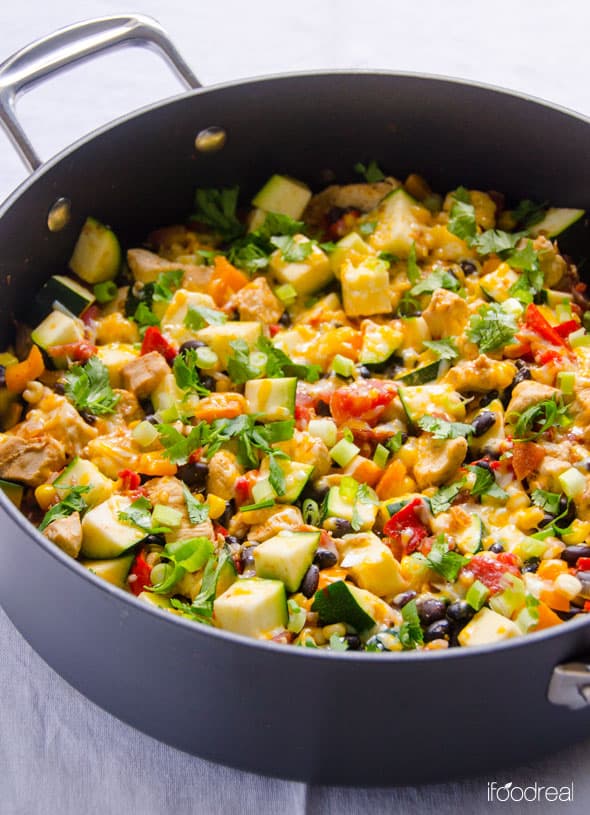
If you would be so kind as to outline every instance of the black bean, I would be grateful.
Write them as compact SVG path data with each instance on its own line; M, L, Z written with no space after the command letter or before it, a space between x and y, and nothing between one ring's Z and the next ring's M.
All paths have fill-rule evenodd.
M468 260L462 260L460 264L462 271L466 274L472 274L477 271L477 267L472 261Z
M288 311L286 310L285 310L279 319L279 324L284 327L289 327L291 324L291 317Z
M300 497L302 501L306 499L311 499L317 502L319 507L320 506L329 490L328 486L318 480L316 481L310 481L305 487Z
M522 568L522 572L525 573L529 572L533 573L537 571L542 559L538 557L530 557L523 562Z
M487 393L483 395L480 399L479 404L481 408L486 406L499 397L499 392L496 390L492 390Z
M391 605L396 608L401 608L416 597L417 595L416 591L412 590L408 590L395 596L392 601Z
M570 501L562 494L559 504L559 515L567 511L563 518L560 518L558 526L563 529L570 525L576 518L576 507L573 501Z
M242 550L240 557L240 564L243 572L255 569L255 562L254 557L252 551L254 547L247 547Z
M590 557L590 546L586 544L577 544L568 546L561 552L561 558L567 562L569 566L574 566L580 557Z
M225 543L230 546L238 546L242 543L241 542L239 538L233 535L229 535L225 536Z
M209 471L209 467L207 463L198 461L199 462L189 462L178 467L177 473L177 477L186 483L189 488L194 489L204 489L206 485Z
M211 392L216 392L216 381L213 377L209 375L205 375L201 374L200 377L200 381L203 386L204 387Z
M348 650L356 651L361 650L361 640L359 636L355 634L346 634L343 638L346 642L348 646Z
M489 547L489 551L496 553L499 553L504 552L504 546L503 544L499 542L495 542Z
M437 639L443 639L449 636L451 632L451 625L449 621L445 619L441 619L428 626L428 627L424 633L424 642L430 642Z
M149 397L140 401L140 405L143 411L147 415L154 414L154 407L152 402Z
M446 603L437 598L425 598L417 600L417 610L420 620L423 625L429 625L445 617L446 611Z
M4 365L0 365L0 387L4 387L5 385L5 370L6 370Z
M473 608L464 600L456 600L447 607L446 614L448 618L454 622L466 622L474 616L475 612Z
M152 415L146 415L145 420L149 422L149 423L153 425L157 425L161 423L155 414L150 414Z
M235 503L232 498L232 500L226 502L225 508L223 513L216 519L217 523L224 527L226 527L230 524L231 520L235 513Z
M531 379L531 374L527 365L518 359L517 364L519 368L510 385L503 391L502 398L502 405L506 408L512 397L512 393L517 384L523 381Z
M485 411L476 416L471 425L473 432L473 436L477 438L483 435L495 424L497 417L495 413L490 411Z
M542 528L546 527L548 524L552 523L555 517L552 513L545 511L542 519L539 523L538 525L541 529Z
M141 541L142 545L148 546L153 545L163 546L166 544L165 537L159 534L149 534Z
M329 417L331 416L331 412L329 404L321 400L317 404L315 409L318 416Z
M337 562L337 555L330 550L323 548L318 548L315 553L313 561L315 565L317 565L320 570L333 567Z
M66 394L65 393L65 384L62 382L57 382L54 386L54 392L60 395Z
M207 346L205 342L197 340L189 340L181 344L179 349L179 353L182 354L189 350L196 349Z
M83 410L79 412L81 417L87 424L92 425L96 422L96 416L88 411Z
M363 378L367 379L372 377L372 373L371 371L367 366L363 365L358 365L357 368L358 375L362 378Z
M351 522L342 518L336 518L332 520L331 531L333 536L338 538L348 534L351 534L353 530L351 524Z
M484 469L489 471L492 472L492 467L491 467L489 462L483 459L481 459L477 461L477 466Z
M318 588L319 576L320 571L317 565L312 564L307 571L301 583L299 590L303 593L305 597L310 598L314 595Z

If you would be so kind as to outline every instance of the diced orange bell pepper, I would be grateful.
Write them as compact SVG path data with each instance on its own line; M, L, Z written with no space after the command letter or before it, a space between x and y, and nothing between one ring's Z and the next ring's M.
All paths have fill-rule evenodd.
M177 465L164 457L161 451L150 451L139 455L138 459L138 463L135 469L140 474L152 476L173 476L177 471Z
M27 383L38 378L44 372L45 367L42 355L38 347L33 345L27 358L21 362L7 367L5 374L6 387L10 392L20 393L25 390Z
M372 487L375 486L382 476L384 471L376 464L372 460L360 455L355 457L351 463L344 471L346 475L350 475L360 483L365 483Z
M205 421L209 423L217 419L225 418L230 419L247 412L248 404L246 398L240 394L231 392L224 393L214 393L207 397L201 399L195 409L194 414L196 419Z
M378 483L376 489L377 494L381 501L396 496L400 485L407 472L404 464L398 460L394 460L388 466Z
M569 611L570 607L570 601L562 594L553 590L541 590L540 597L541 601L547 605L551 609L558 611Z
M214 261L214 270L207 289L209 295L213 297L217 306L223 306L227 301L231 295L243 288L249 281L248 277L234 266L222 255L216 255Z
M568 567L565 561L553 559L542 560L538 568L537 573L538 577L544 580L553 580L561 574L567 572Z
M532 630L540 630L558 625L563 622L559 616L547 606L544 602L540 602L537 609L539 616L539 620Z

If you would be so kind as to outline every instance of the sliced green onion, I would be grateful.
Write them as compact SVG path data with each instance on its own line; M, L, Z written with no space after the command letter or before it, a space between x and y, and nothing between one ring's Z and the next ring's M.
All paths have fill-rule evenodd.
M333 359L331 368L334 372L339 375L346 378L352 377L355 371L355 366L352 360L339 354L337 354Z
M314 526L319 526L321 519L321 513L317 502L312 499L305 499L302 504L302 515L304 523Z
M586 477L573 466L558 476L558 480L564 492L568 498L574 499L582 494L586 487Z
M485 603L490 593L489 589L480 581L476 580L471 586L468 591L465 598L467 603L477 612Z
M218 357L214 350L207 347L201 347L196 349L195 359L198 367L206 370L214 368L218 362Z
M387 463L389 456L389 450L381 444L377 444L373 458L374 463L380 468L384 469Z
M179 413L176 404L172 404L172 405L164 409L159 411L159 415L163 423L171 423L179 419Z
M97 301L102 304L104 304L113 301L117 296L118 292L118 288L113 281L106 281L94 285L93 291Z
M562 371L558 373L557 380L558 385L564 395L573 395L576 379L575 373L570 371Z
M287 630L293 633L298 634L303 628L306 622L307 612L296 603L292 598L288 600L288 615L289 613Z
M350 503L354 501L358 490L359 484L353 477L349 476L342 477L339 487L339 493L342 498Z
M265 353L258 351L252 351L249 356L249 362L251 366L255 369L258 375L263 375L266 369L268 361L268 357Z
M515 619L517 625L523 633L527 633L532 628L539 622L539 613L536 607L524 607L519 613Z
M160 562L155 565L151 570L150 577L151 582L154 587L164 583L171 575L175 568L170 563Z
M590 334L587 334L583 327L569 334L568 340L572 348L590 345Z
M158 431L154 425L147 421L142 421L132 430L131 434L134 440L142 447L147 447L153 443L158 437Z
M320 438L326 445L329 448L333 447L337 441L337 426L333 419L327 418L311 419L308 424L308 430L309 434L317 438Z
M152 521L155 526L161 526L173 528L178 528L182 522L182 513L179 511L173 508L163 504L155 504L152 514Z
M279 299L282 303L288 306L293 304L297 298L298 294L296 289L290 284L285 284L280 286L275 289L275 294Z
M556 305L555 310L556 316L560 323L568 321L572 319L571 303L567 300L564 301Z
M276 494L267 477L257 481L252 488L252 494L256 503L258 503L270 500L274 501Z
M528 537L518 544L518 553L523 561L533 558L542 558L547 548L547 545L544 540L532 537ZM552 529L550 528L550 532L552 533Z
M330 455L335 462L342 467L346 467L358 454L360 452L360 448L351 442L345 439L341 439L330 451Z

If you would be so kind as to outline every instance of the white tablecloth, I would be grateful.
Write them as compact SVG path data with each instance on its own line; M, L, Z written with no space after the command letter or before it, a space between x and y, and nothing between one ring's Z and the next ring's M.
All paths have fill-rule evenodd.
M497 783L574 785L574 803L489 804L486 798L488 777L444 785L375 790L318 788L240 773L187 756L134 731L89 703L44 664L0 611L0 815L98 815L184 813L264 815L389 815L393 813L482 813L494 810L509 813L588 813L590 806L590 741L544 761L497 777ZM469 0L425 0L411 5L390 0L324 0L300 0L296 3L224 0L214 4L143 0L138 10L159 18L204 84L290 69L353 67L429 72L470 78L519 89L590 114L590 50L588 46L590 7L585 0L474 3ZM130 109L176 92L176 82L150 53L130 51L112 54L60 77L21 100L19 112L39 153L45 158L87 131ZM126 8L113 0L88 0L82 5L71 0L48 3L32 0L28 3L4 4L0 30L0 59L35 38L82 18L122 12ZM0 200L26 176L4 136L0 134ZM14 575L26 592L26 575Z

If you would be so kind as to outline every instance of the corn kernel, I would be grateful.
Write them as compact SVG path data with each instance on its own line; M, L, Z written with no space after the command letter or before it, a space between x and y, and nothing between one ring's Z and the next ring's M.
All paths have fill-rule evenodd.
M590 537L590 521L582 521L576 518L572 523L570 532L562 535L562 540L568 545L573 545L583 543Z
M345 625L341 623L336 623L323 627L322 632L327 641L332 637L330 636L336 635L342 637L348 632Z
M539 522L543 520L544 514L542 509L538 507L532 507L518 511L516 515L516 526L522 531L526 532L538 526Z
M51 505L55 502L57 495L55 488L50 484L42 484L35 489L35 497L40 508L47 511Z
M581 593L583 587L581 581L576 577L568 573L562 573L555 579L554 586L554 590L560 594L571 600L576 597Z
M223 499L216 495L210 493L207 499L207 503L209 507L209 517L214 520L220 517L224 512L226 507L226 503Z

